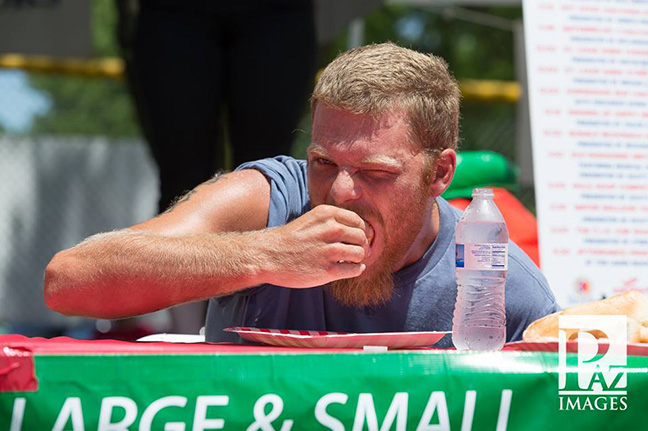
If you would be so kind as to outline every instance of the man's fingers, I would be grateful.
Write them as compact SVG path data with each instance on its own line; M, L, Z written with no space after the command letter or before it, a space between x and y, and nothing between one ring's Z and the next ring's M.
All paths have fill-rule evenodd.
M330 257L332 261L336 262L340 262L359 263L365 258L365 249L362 247L357 245L343 244L333 246L331 252Z
M355 228L344 226L343 230L334 238L331 239L334 241L352 245L358 245L362 247L368 246L369 242L365 232L359 228Z
M322 211L329 212L329 210L335 220L340 223L347 226L359 228L366 231L366 222L359 215L352 211L346 209L328 205L321 205L317 208L322 208Z
M335 219L340 223L344 224L348 226L358 228L366 232L366 223L363 218L354 212L344 209L339 208L342 212L335 215Z
M339 263L335 263L331 268L331 275L335 277L335 279L342 279L358 277L363 273L366 268L366 264L352 263L343 262Z

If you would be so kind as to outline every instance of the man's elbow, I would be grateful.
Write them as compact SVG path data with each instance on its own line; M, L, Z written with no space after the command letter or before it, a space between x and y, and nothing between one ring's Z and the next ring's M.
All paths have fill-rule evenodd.
M64 252L57 253L47 266L45 270L43 292L45 304L52 310L65 315L79 315L80 313L75 310L71 301L73 294L71 291L75 283L73 275L73 267L70 263L68 258L64 256Z

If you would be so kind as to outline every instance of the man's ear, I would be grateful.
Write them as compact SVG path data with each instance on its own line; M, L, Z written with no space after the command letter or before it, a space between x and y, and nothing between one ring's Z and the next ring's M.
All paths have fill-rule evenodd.
M440 196L450 185L454 175L456 167L456 152L451 149L445 149L437 156L434 165L433 178L429 190L432 197Z

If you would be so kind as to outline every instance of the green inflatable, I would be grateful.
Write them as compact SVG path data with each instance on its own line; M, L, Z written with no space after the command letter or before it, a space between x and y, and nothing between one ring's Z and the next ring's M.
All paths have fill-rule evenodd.
M452 182L448 189L442 195L446 200L461 198L471 198L473 188L484 187L499 187L507 189L511 191L516 191L517 187L517 182L518 168L511 163L503 155L490 151L466 151L457 153L457 165L455 174Z

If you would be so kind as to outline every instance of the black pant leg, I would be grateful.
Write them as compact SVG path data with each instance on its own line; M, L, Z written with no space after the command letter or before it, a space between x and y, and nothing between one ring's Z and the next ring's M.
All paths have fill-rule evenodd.
M161 212L179 195L211 177L223 164L220 113L222 94L223 60L219 38L209 15L196 11L170 8L153 2L143 2L136 26L133 48L133 76L140 91L143 116L147 119L151 150L159 168L161 193L159 204Z
M233 149L235 165L251 160L282 154L289 154L294 132L305 109L314 81L316 53L316 42L313 11L311 1L272 1L245 16L237 18L232 42L228 44L227 59L227 78L226 95L228 106L229 134Z

